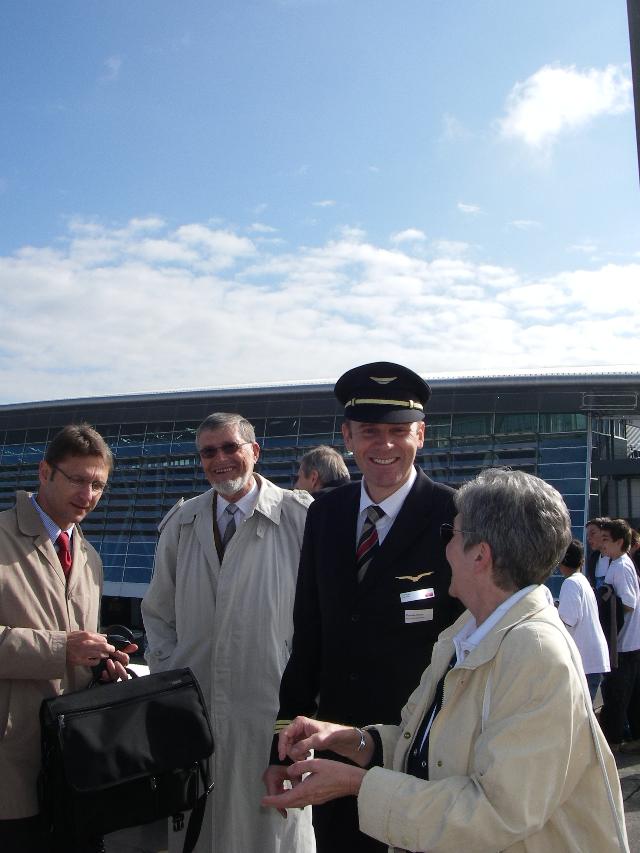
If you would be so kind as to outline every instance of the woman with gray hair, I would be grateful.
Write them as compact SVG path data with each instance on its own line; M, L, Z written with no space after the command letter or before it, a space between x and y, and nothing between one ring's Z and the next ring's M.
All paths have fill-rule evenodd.
M450 590L468 610L440 635L427 670L405 706L400 726L371 726L361 730L298 716L280 735L280 755L296 762L289 768L293 789L263 799L263 804L283 809L321 803L343 796L357 796L360 829L393 848L411 851L527 851L531 853L600 853L628 849L621 794L615 762L596 723L576 648L541 585L564 555L571 538L569 514L560 494L546 482L522 472L489 468L457 492L455 524L441 526L452 574ZM348 759L348 763L307 757L310 749L330 750Z

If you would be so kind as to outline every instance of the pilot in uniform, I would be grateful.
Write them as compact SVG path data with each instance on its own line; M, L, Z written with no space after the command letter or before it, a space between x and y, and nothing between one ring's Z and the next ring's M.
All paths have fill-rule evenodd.
M291 654L280 685L280 704L270 763L264 779L271 793L281 789L285 771L277 757L277 734L294 716L303 715L360 727L370 723L398 724L401 710L430 660L432 647L440 632L455 620L464 607L448 594L451 575L439 533L441 523L452 523L455 513L452 488L432 481L414 464L416 453L424 443L424 409L432 390L415 372L395 363L379 362L353 368L339 378L334 394L345 407L342 431L346 448L353 453L363 479L340 487L310 506L307 517L294 605L294 631ZM318 853L384 853L386 846L359 831L356 798L343 798L312 809Z

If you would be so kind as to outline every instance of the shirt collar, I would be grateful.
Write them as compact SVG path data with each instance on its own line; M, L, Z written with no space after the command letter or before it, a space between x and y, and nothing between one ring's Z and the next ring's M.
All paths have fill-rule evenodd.
M482 640L512 607L527 594L537 588L538 585L530 585L517 591L499 605L481 625L477 626L476 619L472 616L452 639L454 644L457 658L457 665L463 662L470 653L479 645Z
M410 474L406 482L400 486L398 490L378 504L375 503L367 493L364 477L361 482L360 503L359 512L362 513L370 506L375 505L379 506L389 518L393 521L398 514L417 477L417 472L415 466L412 466Z
M252 477L252 484L250 490L241 498L235 502L235 506L239 509L245 519L249 517L253 512L257 503L259 495L259 489L255 477ZM217 492L217 507L216 512L217 520L220 520L226 508L231 502L225 499L223 495Z
M36 500L37 496L33 494L29 496L32 503L39 515L52 542L56 542L62 530L48 515L40 506ZM73 524L66 529L69 536L71 542L74 526Z

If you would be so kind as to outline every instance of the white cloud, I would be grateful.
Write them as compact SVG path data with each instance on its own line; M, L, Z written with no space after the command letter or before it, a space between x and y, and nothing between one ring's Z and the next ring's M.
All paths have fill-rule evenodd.
M594 243L590 241L583 241L585 242L573 244L568 247L568 251L580 253L589 255L593 254L598 251L598 246Z
M131 247L130 253L152 263L173 263L192 264L198 262L198 256L196 252L170 239L163 239L159 240L151 239L146 239Z
M517 219L509 222L509 226L521 230L525 231L538 229L542 227L540 222L535 220L521 219Z
M0 259L0 308L4 320L0 364L3 376L2 402L331 377L360 362L389 359L405 363L425 373L460 371L497 372L558 366L563 368L640 363L640 337L632 332L640 323L640 303L633 297L640 274L640 262L611 264L590 270L570 269L544 279L529 279L513 268L473 261L452 253L453 240L430 245L430 258L423 257L424 246L401 242L390 249L373 244L361 229L344 227L335 239L319 245L285 249L278 245L257 244L232 229L189 222L175 229L150 216L115 227L75 219L53 246L28 246ZM87 334L89 316L94 345L78 346ZM33 326L35 316L48 318Z
M138 231L154 231L163 228L165 224L164 220L158 217L149 216L144 218L134 218L128 223L128 227L131 232L134 233Z
M255 246L249 238L239 236L229 230L212 228L198 224L190 224L179 227L173 235L178 242L200 252L200 260L207 263L210 268L215 269L231 266L237 258L242 258L252 255L255 251Z
M344 225L339 229L340 233L345 239L354 241L355 242L359 242L365 239L366 235L366 231L358 226L354 226Z
M463 140L470 136L469 130L464 125L456 116L446 113L443 117L442 121L443 125L442 140L447 142Z
M409 242L418 242L426 240L426 236L422 230L415 228L409 228L402 231L392 234L390 238L391 242L395 244L399 244Z
M249 227L248 231L264 234L277 232L278 229L272 226L263 223L257 222L253 222Z
M106 58L103 64L104 70L100 78L100 82L105 83L115 82L119 77L122 65L122 57L115 55Z
M507 97L504 116L498 124L503 137L517 139L531 147L540 149L552 144L563 131L580 128L601 115L615 115L632 109L632 83L626 71L620 66L610 65L602 69L592 68L581 71L573 66L545 65L523 82L516 83Z
M481 211L480 205L462 202L458 202L457 207L459 211L465 214L472 215L479 214Z
M438 240L433 242L432 247L435 253L439 255L443 255L447 257L458 256L466 253L470 249L470 245L464 241L448 240Z
M335 200L327 199L325 200L321 200L313 202L312 203L313 206L322 208L335 206L336 203Z

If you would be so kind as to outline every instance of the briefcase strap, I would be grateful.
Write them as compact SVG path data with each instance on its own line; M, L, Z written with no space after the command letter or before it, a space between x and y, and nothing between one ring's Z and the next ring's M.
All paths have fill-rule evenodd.
M199 766L204 785L204 791L201 797L199 797L191 813L187 827L183 849L183 853L192 853L197 843L201 830L206 805L206 801L208 796L214 788L214 782L210 782L203 762L199 762ZM208 766L209 762L205 764Z

